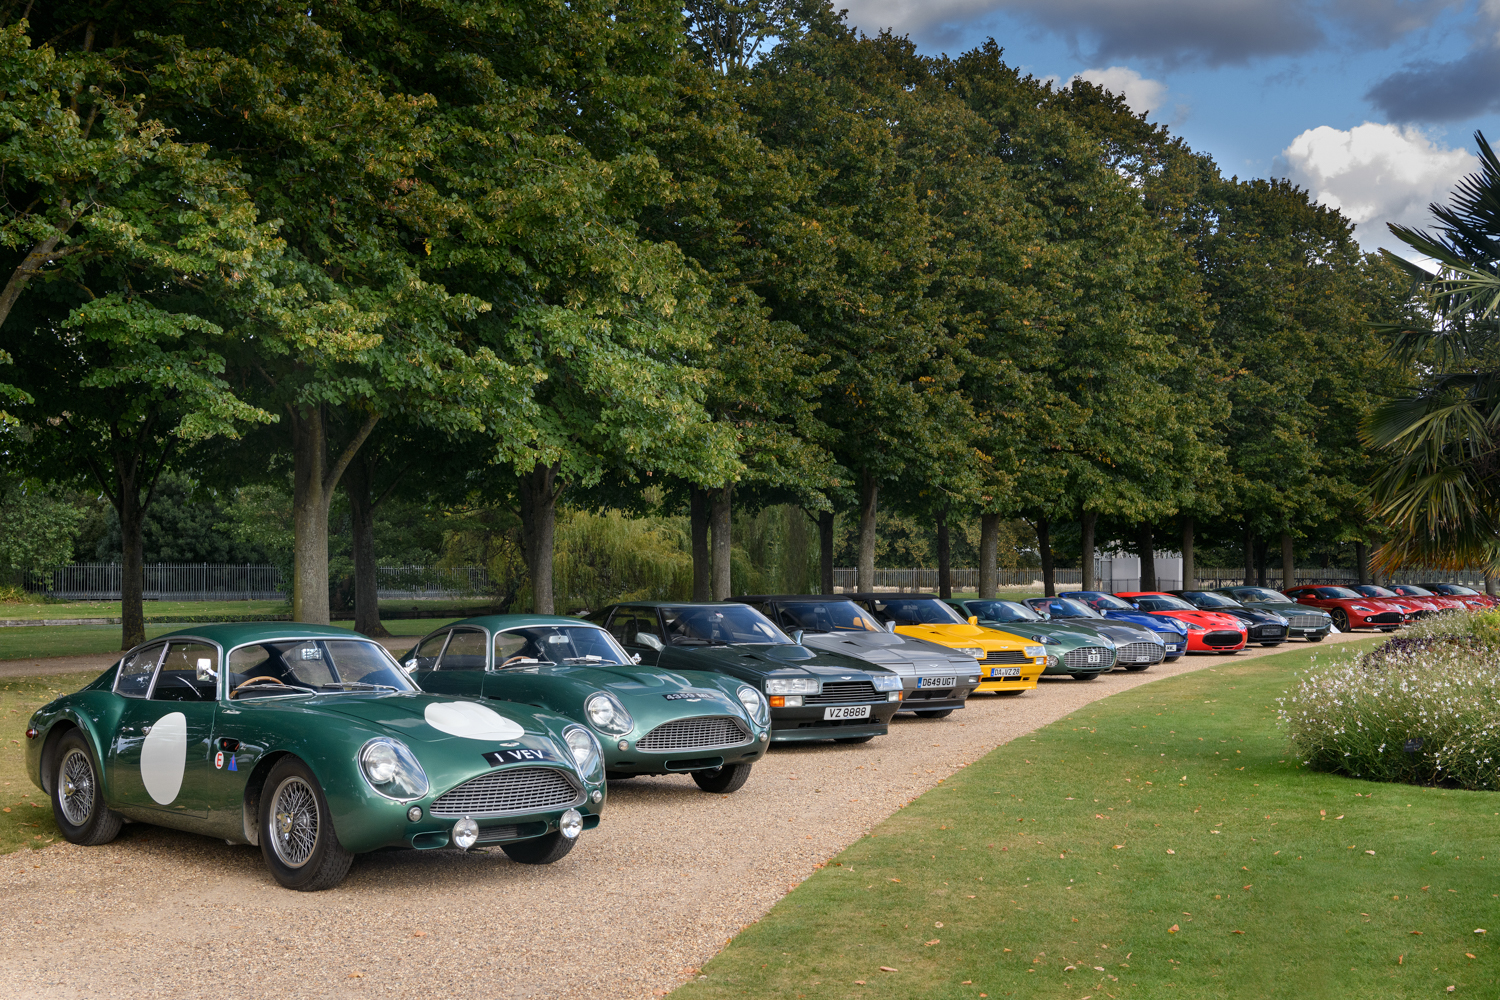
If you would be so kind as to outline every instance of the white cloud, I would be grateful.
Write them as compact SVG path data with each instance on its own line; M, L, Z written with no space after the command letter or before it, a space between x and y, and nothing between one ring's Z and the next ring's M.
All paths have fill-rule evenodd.
M1106 69L1088 69L1074 77L1079 78L1122 96L1133 111L1138 114L1151 111L1161 107L1168 87L1160 81L1142 77L1137 71L1123 66L1112 66Z
M1356 237L1367 251L1382 245L1408 255L1409 251L1385 228L1388 221L1424 229L1432 224L1428 204L1446 201L1455 183L1478 168L1478 159L1466 150L1441 146L1417 128L1367 122L1347 131L1324 126L1302 132L1283 152L1276 165L1287 178L1309 190L1315 201L1339 210L1357 225Z

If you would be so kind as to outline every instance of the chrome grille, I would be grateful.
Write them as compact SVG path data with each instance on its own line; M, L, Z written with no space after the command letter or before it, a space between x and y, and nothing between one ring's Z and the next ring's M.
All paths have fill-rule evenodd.
M1114 662L1114 655L1112 651L1102 647L1092 646L1085 646L1066 652L1062 659L1065 667L1075 670L1108 669L1112 667ZM1088 658L1091 653L1097 655L1097 659L1091 664Z
M556 768L527 767L493 772L467 782L445 793L433 802L430 811L434 817L479 817L532 812L580 804L583 799L582 793L567 773Z
M1321 616L1301 614L1287 615L1290 627L1299 628L1317 628L1326 624L1326 620Z
M856 682L824 682L820 694L804 696L804 705L831 704L849 702L872 701L877 700L877 694L872 683L868 681ZM883 696L879 699L884 700Z
M1117 648L1117 661L1121 663L1158 663L1163 657L1165 652L1164 647L1156 643L1140 641L1128 643Z
M1209 631L1203 637L1204 644L1213 647L1228 647L1238 645L1244 637L1241 633L1228 631Z
M1002 650L1000 651L987 651L984 659L978 662L990 664L1032 664L1032 658L1026 656L1022 650Z
M734 746L746 742L751 736L737 720L731 717L698 717L671 721L655 728L635 744L638 750L656 752L673 752Z

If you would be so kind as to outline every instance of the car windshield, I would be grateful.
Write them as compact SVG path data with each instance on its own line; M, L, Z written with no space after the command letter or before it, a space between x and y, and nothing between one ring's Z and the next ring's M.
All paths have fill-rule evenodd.
M269 696L291 694L380 690L412 692L417 689L386 650L375 642L363 640L319 639L289 639L250 644L232 650L228 663L228 680L231 697Z
M1368 597L1394 597L1399 596L1396 592L1382 587L1370 585L1362 585L1354 588L1359 594Z
M934 625L967 624L966 619L951 607L937 598L908 598L894 596L872 600L876 613L900 625L930 624Z
M1415 596L1419 597L1436 596L1430 591L1420 587L1408 585L1403 585L1396 588L1396 591L1403 596Z
M1026 600L1027 606L1040 613L1059 619L1074 618L1086 618L1097 619L1105 617L1080 601L1062 598L1035 598Z
M1233 591L1236 598L1244 604L1259 603L1265 603L1282 604L1291 603L1291 599L1284 594L1269 588L1244 588Z
M966 602L967 609L983 621L1009 622L1036 621L1044 620L1037 612L1019 602L998 600L976 600Z
M623 665L632 662L606 630L590 625L567 626L547 625L514 628L495 634L495 665L500 666L527 664L558 664L562 665L607 664Z
M1146 594L1133 597L1141 610L1148 611L1172 611L1195 610L1192 605L1174 596L1158 594Z
M663 607L661 611L669 641L678 645L755 643L760 644L792 644L792 639L761 613L746 605L726 604L724 605Z
M1358 599L1362 595L1348 588L1338 587L1320 587L1315 589L1316 594L1319 598L1326 599Z
M1127 602L1110 594L1099 592L1078 592L1066 595L1099 611L1112 610L1122 610L1127 611L1134 610Z
M883 631L870 614L851 601L826 601L786 602L779 604L777 609L782 627L820 633L844 632Z
M1460 585L1443 584L1433 586L1434 590L1444 595L1451 596L1479 596L1477 591Z
M1237 608L1242 606L1239 602L1225 596L1209 592L1186 592L1184 596L1193 604L1200 608Z

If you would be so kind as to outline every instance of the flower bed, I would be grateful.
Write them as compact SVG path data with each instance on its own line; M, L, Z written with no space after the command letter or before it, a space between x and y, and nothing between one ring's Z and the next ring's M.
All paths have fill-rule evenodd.
M1500 789L1500 641L1494 640L1498 615L1453 616L1424 625L1363 656L1342 657L1311 669L1281 701L1280 716L1297 754L1311 767L1367 779L1490 790Z

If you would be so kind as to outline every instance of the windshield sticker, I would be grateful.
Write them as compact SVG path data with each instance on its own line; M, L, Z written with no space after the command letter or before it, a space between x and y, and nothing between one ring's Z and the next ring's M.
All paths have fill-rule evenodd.
M301 659L306 660L320 660L323 658L321 649L314 646L312 647L302 647L300 651Z

